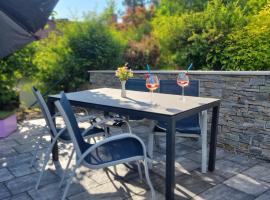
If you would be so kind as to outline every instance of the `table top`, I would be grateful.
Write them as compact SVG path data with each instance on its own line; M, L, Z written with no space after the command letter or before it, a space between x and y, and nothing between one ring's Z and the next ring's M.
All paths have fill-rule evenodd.
M185 96L185 101L183 101L181 95L176 95L157 93L153 93L153 100L156 105L150 105L151 97L150 92L143 92L127 90L127 98L121 98L121 89L105 88L101 88L99 89L87 90L83 91L68 93L66 94L69 100L73 102L79 102L87 104L91 104L103 106L110 106L110 107L126 109L137 111L141 111L156 114L160 114L169 116L173 116L183 112L186 112L200 107L204 107L207 109L215 105L219 104L220 100L219 99L211 98L199 97ZM60 95L50 95L49 98L58 99L60 98Z

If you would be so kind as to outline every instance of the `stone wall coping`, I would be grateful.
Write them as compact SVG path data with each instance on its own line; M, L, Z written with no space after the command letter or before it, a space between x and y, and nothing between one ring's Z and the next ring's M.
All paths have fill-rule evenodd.
M250 76L255 75L268 76L270 75L270 71L191 71L193 70L189 71L189 74L206 75L224 75L237 76L239 75L244 76L242 75ZM177 74L182 71L185 71L183 70L152 70L152 73L161 74ZM88 73L115 73L115 70L89 70ZM145 70L134 70L133 72L136 74L144 74L148 72Z

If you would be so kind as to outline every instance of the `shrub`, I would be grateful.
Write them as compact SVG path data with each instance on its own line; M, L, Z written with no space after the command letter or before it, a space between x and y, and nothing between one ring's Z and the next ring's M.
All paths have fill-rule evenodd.
M132 41L129 44L124 54L124 60L129 63L129 65L132 69L141 70L141 69L145 69L146 64L150 64L151 66L156 67L158 59L160 52L159 47L157 43L152 36L145 36L140 42Z
M37 69L35 65L34 65L32 61L33 55L35 51L35 44L32 44L17 52L12 55L1 60L0 61L0 110L12 110L18 107L19 105L18 91L16 91L16 87L20 79L24 77L30 77L34 75L37 71Z
M209 2L205 10L200 12L187 12L180 15L174 15L170 16L164 15L159 16L153 20L154 33L155 37L159 40L161 48L161 64L166 63L174 66L181 65L185 65L188 63L193 62L196 69L206 66L209 68L218 70L221 66L219 61L226 37L232 30L240 28L246 24L246 20L239 5L234 2L224 4L222 0L214 0Z
M221 59L223 70L269 70L270 68L270 21L270 3L257 15L253 16L247 26L246 26L241 30L237 30L228 35L228 38L225 43L226 48L224 50L223 55Z
M38 50L35 56L35 63L39 66L40 70L38 78L42 84L41 85L43 90L47 90L53 86L57 81L62 80L54 89L53 91L61 91L59 90L69 91L78 89L80 85L88 81L88 70L103 69L115 69L122 61L121 61L124 42L120 40L116 32L107 28L105 24L97 19L92 19L84 22L67 22L58 24L58 30L53 33L38 45Z

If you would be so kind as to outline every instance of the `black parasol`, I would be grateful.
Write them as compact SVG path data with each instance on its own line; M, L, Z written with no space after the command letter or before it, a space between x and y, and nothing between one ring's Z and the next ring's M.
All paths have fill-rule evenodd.
M37 32L44 27L48 19L58 0L0 0L0 59L8 55L21 48L35 40L38 39Z

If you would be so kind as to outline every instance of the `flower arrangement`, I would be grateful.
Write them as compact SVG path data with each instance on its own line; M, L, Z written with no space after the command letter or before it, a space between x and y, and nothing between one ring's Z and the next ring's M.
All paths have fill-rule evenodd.
M119 81L124 81L128 80L128 79L133 77L133 73L131 69L128 69L127 64L122 67L119 67L116 71L115 73L116 77L117 77L121 80Z

